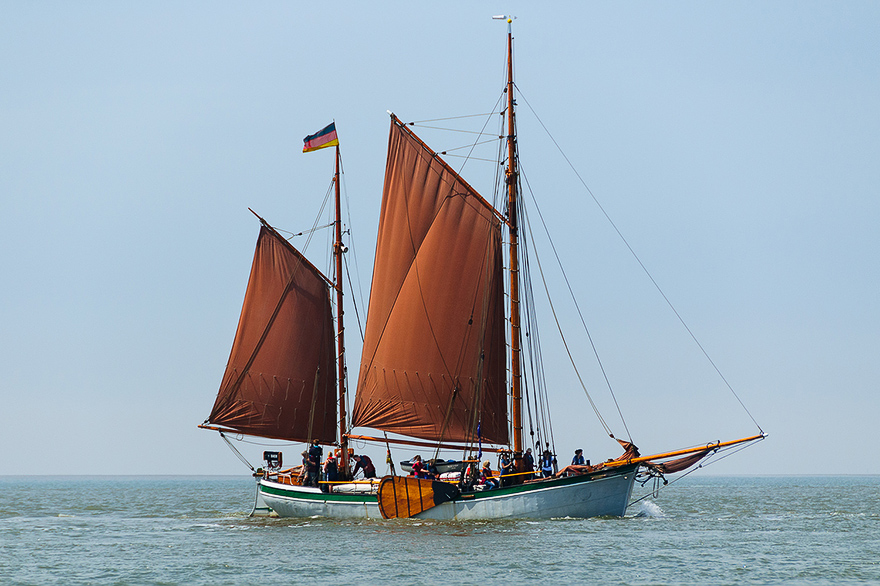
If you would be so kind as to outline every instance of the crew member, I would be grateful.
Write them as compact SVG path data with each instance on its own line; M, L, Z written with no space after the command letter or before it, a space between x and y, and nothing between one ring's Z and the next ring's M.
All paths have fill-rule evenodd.
M306 484L318 488L323 454L323 448L319 445L319 441L315 439L308 451L308 472Z
M412 467L412 474L418 478L423 478L425 479L430 477L420 455L416 455L413 459L411 467Z
M352 476L355 476L359 470L363 470L363 475L365 479L376 478L376 470L369 456L365 455L356 455L352 456L356 463Z
M515 465L511 456L510 452L504 451L501 455L499 475L499 481L501 486L505 485L504 475L512 475L515 471Z
M499 484L494 478L491 470L491 466L489 461L485 461L482 466L479 483L486 486L491 489L499 488Z
M553 456L549 450L545 450L542 455L541 462L541 473L542 477L547 478L553 476Z
M535 463L531 448L527 448L526 452L523 455L523 466L525 472L533 472L535 469ZM524 478L529 479L533 478L533 475L528 475Z
M334 482L338 481L338 467L337 462L332 452L328 456L328 457L323 466L324 476L324 480L328 482ZM324 492L330 492L331 486L327 484L320 486Z

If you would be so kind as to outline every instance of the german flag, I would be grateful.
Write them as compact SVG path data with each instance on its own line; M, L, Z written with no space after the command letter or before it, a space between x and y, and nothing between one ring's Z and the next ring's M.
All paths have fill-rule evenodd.
M303 152L309 152L333 146L338 146L339 143L335 126L335 121L315 134L307 136L303 139L304 143Z

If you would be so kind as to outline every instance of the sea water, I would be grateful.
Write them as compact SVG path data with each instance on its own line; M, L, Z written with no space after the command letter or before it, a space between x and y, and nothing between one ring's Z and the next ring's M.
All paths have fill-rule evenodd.
M410 520L376 521L339 521L328 519L272 519L248 517L254 498L254 480L246 477L0 477L0 584L288 584L299 583L372 584L381 582L414 584L585 583L622 584L801 584L880 583L880 476L810 477L717 477L692 475L654 493L652 485L637 487L632 500L647 497L630 506L625 518L568 519L453 523Z

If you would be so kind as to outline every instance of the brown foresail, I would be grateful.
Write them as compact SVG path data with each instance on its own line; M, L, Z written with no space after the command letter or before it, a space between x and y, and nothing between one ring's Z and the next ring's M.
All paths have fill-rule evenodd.
M273 229L265 225L261 229L236 335L220 389L208 421L246 434L299 441L317 439L324 443L334 442L336 436L335 359L333 325L329 286L323 275Z
M478 422L483 442L504 444L508 441L501 234L501 222L495 209L395 118L392 122L375 263L364 344L352 425L370 427L432 441L475 441Z

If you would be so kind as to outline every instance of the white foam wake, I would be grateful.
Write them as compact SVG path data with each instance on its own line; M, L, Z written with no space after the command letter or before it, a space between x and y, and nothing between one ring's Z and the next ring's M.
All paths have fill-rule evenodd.
M650 517L657 518L664 517L665 515L660 506L654 502L645 500L640 503L640 511L634 516L639 517Z

